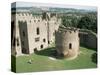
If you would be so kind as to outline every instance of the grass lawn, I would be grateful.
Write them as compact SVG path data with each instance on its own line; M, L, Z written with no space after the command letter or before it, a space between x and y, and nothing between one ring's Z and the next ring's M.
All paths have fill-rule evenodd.
M35 53L30 55L20 56L16 58L16 72L30 72L43 71L47 71L60 70L64 70L77 69L92 68L96 68L97 66L98 65L94 62L93 61L94 57L93 59L93 54L97 52L96 51L91 49L83 48L85 47L80 47L80 51L81 51L80 55L75 59L74 60L60 59L52 60L48 58L51 57L55 57L51 55L54 53L55 48L51 48L47 49L44 50L39 52L40 53ZM29 64L28 62L31 58L32 60L32 64Z

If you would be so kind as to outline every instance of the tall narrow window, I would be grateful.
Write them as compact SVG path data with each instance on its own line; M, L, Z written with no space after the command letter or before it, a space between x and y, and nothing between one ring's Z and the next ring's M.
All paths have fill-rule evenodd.
M43 42L46 42L45 38L44 40L43 38Z
M40 33L39 28L37 28L36 31L37 31L37 35L39 35L39 31Z
M69 46L69 49L72 49L72 44L70 42Z
M41 45L41 50L43 47L43 45Z
M50 44L50 41L48 41L48 44Z

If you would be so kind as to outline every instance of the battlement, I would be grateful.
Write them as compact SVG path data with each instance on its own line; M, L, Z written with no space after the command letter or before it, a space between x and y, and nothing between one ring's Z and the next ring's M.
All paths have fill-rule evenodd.
M44 13L43 14L33 14L28 12L18 12L16 14L16 16L21 18L27 18L27 17L32 19L42 19L43 18L43 15ZM48 16L50 16L50 13L49 14L47 13ZM54 17L51 17L51 18L54 18ZM55 16L56 18L57 16ZM52 15L52 14L51 14ZM53 16L54 16L54 15Z
M71 33L69 34L74 33L78 33L79 31L79 29L72 27L59 27L58 31L56 32L61 33Z
M42 15L33 15L32 13L28 13L24 12L26 13L16 13L16 16L21 17L29 17L33 19L41 19L42 17Z
M23 13L16 13L16 16L22 16L20 17L25 16L23 17L27 16L31 16L32 18L32 14L31 13L27 13L25 12Z

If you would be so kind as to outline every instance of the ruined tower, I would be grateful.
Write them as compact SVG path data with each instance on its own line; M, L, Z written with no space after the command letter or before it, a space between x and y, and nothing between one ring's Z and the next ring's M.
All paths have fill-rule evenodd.
M64 57L72 59L76 58L79 52L79 38L78 33L79 35L79 30L75 28L71 28L69 27L67 28L59 28L58 31L56 31L55 37L56 41L55 39L56 46L57 54Z

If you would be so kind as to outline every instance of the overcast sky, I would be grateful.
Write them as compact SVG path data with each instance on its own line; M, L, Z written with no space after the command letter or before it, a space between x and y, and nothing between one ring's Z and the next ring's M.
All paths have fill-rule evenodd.
M16 7L34 7L32 6L37 7L45 6L52 7L56 7L65 8L69 8L82 9L88 10L97 11L97 7L92 6L88 6L74 5L66 5L56 4L52 4L42 3L38 3L24 2L17 2L16 5ZM14 7L14 4L12 4L12 7Z

